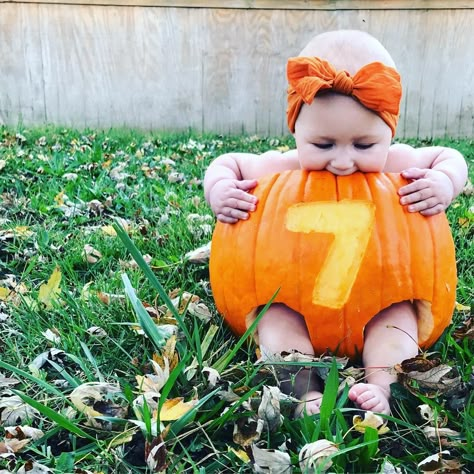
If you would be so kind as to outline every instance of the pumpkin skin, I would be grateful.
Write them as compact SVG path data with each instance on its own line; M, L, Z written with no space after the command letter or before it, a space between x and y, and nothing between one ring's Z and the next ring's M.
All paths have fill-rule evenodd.
M217 308L236 335L242 335L247 328L247 319L258 307L266 304L279 288L274 302L283 303L304 316L313 347L318 355L327 351L351 357L361 353L363 346L363 331L366 324L385 307L406 300L415 300L418 313L419 345L426 348L434 343L450 323L455 303L456 277L455 249L449 225L444 213L429 217L416 213L409 213L400 205L397 190L408 182L397 173L355 173L349 176L337 176L325 171L307 171L299 170L263 177L253 192L258 198L257 208L248 219L231 225L217 222L213 235L210 260L210 281Z

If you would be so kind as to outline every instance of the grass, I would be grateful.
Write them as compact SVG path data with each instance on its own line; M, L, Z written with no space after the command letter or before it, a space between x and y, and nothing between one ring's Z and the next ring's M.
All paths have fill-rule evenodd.
M229 150L258 152L292 143L290 138L200 136L189 134L163 135L124 130L15 129L0 128L0 413L0 473L43 466L44 472L67 473L78 472L252 472L252 459L263 465L262 456L277 466L260 472L323 472L332 463L331 472L383 472L390 464L404 472L420 472L419 463L446 450L436 462L444 470L462 465L465 472L474 472L474 434L472 312L474 268L473 264L473 196L460 195L448 211L457 251L459 282L455 320L434 348L442 365L453 366L459 379L450 390L431 393L403 378L394 387L394 415L388 419L389 433L382 433L376 425L357 431L346 389L337 395L337 386L352 369L329 359L315 364L327 380L321 416L291 420L292 401L280 401L281 418L265 404L276 382L272 368L255 364L255 345L249 340L235 340L213 307L206 264L190 264L184 257L188 252L209 242L214 221L204 200L201 181L211 159ZM184 300L178 312L168 296L173 290L194 294L210 311L196 316L195 301ZM437 142L458 148L468 159L472 177L474 149L472 140L444 140ZM321 453L320 439L328 443L318 464L299 463L298 454ZM27 427L42 430L32 436ZM427 406L424 417L418 406Z

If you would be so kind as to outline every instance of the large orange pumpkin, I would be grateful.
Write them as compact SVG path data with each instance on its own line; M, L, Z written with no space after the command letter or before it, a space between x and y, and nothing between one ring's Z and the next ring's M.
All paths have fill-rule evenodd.
M234 332L239 335L245 332L249 315L269 300L278 288L275 302L281 302L301 314L305 319L312 343L317 354L329 350L340 355L353 356L361 351L363 344L363 330L368 321L383 309L398 301L413 300L417 303L420 346L425 347L433 344L450 322L455 302L456 272L454 246L448 222L444 214L428 217L408 212L399 203L397 190L407 182L398 174L371 173L337 177L328 172L288 171L260 179L254 193L259 199L257 209L247 221L241 221L233 225L217 223L212 240L210 267L211 286L217 307Z

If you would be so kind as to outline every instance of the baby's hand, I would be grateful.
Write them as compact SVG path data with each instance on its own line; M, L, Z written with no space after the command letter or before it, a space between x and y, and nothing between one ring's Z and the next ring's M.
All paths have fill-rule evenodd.
M448 207L452 200L454 191L452 181L444 172L431 169L410 168L401 172L402 176L408 179L412 179L414 181L400 188L398 193L401 197L399 202L403 205L407 205L408 212L419 212L425 216L431 216L442 212Z
M222 179L214 184L210 192L209 201L211 208L219 221L226 223L235 223L239 220L246 220L249 216L249 211L254 211L256 207L257 198L246 191L253 189L257 184L257 180L251 180Z

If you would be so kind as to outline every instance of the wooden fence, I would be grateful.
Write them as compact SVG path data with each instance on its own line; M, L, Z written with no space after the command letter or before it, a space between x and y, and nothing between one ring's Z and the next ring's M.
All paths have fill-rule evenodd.
M146 0L34 0L21 2L0 0L0 124L51 124L79 127L128 127L161 130L189 129L227 133L252 133L276 135L287 133L285 117L286 101L286 57L297 55L305 43L318 32L341 28L363 29L376 36L392 54L402 75L404 91L398 137L474 136L474 1L440 0L290 0L168 1Z

